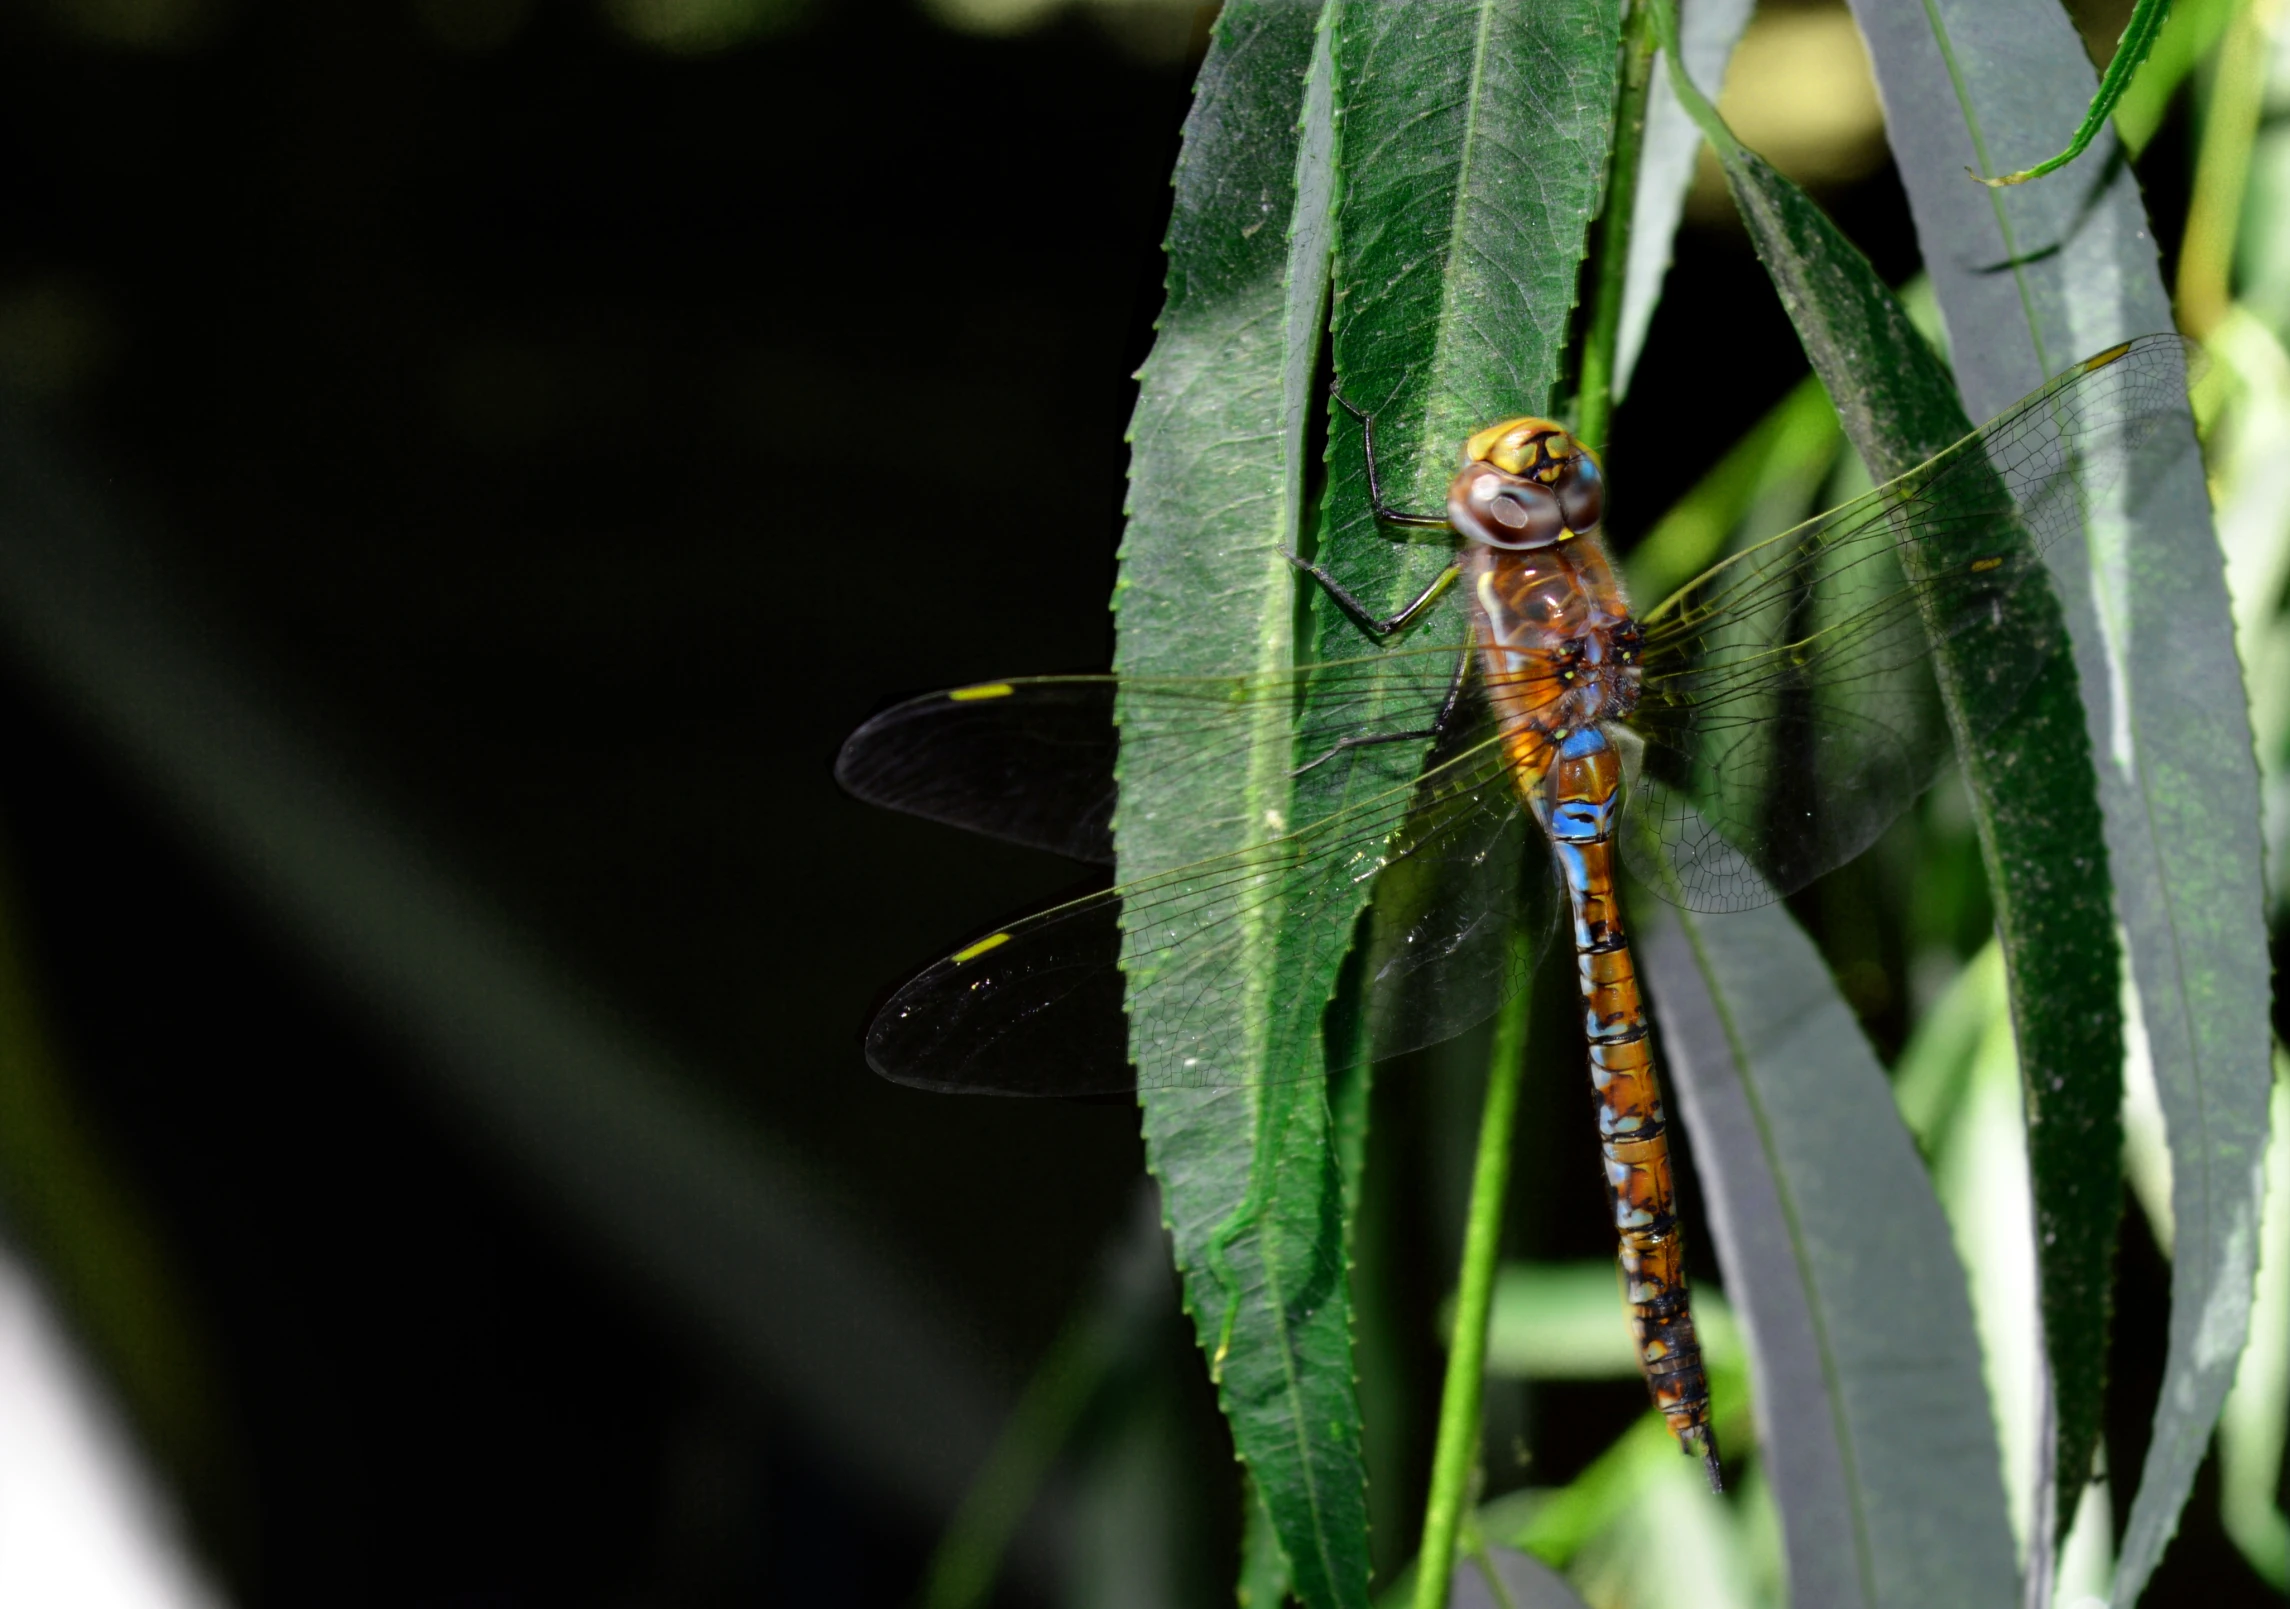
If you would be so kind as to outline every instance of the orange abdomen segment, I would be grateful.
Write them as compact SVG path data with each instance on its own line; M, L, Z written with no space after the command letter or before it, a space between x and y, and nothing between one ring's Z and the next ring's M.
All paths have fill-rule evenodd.
M1647 1019L1615 887L1612 828L1621 786L1619 756L1595 728L1555 745L1529 805L1548 831L1568 887L1601 1148L1640 1365L1655 1403L1684 1451L1703 1459L1714 1490L1721 1481L1707 1383L1690 1308L1662 1098Z

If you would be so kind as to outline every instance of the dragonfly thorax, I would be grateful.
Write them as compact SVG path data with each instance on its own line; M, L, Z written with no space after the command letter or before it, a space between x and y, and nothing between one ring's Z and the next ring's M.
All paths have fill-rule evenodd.
M1595 457L1558 424L1538 418L1519 418L1488 427L1466 442L1464 467L1451 484L1446 513L1455 530L1472 542L1508 550L1544 547L1595 530L1603 511L1602 476Z
M1639 701L1644 672L1641 660L1643 634L1595 535L1527 551L1474 543L1461 557L1482 674L1492 710L1508 737L1521 779L1539 778L1565 742L1579 732L1630 716Z

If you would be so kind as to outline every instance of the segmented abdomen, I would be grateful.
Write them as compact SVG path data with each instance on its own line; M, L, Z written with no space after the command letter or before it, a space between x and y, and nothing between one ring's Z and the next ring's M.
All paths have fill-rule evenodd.
M1662 1098L1648 1023L1613 889L1610 839L1560 846L1575 915L1578 965L1601 1145L1641 1367L1655 1401L1684 1450L1703 1458L1717 1480L1717 1456L1709 1419L1708 1387L1690 1308Z
M1707 1383L1689 1304L1662 1100L1647 1020L1615 886L1613 840L1622 789L1621 759L1600 723L1627 713L1636 696L1636 664L1610 652L1628 618L1627 605L1594 543L1586 540L1556 549L1483 557L1469 574L1480 625L1480 657L1516 789L1550 839L1567 883L1601 1144L1639 1360L1656 1404L1685 1452L1703 1458L1713 1489L1721 1482Z

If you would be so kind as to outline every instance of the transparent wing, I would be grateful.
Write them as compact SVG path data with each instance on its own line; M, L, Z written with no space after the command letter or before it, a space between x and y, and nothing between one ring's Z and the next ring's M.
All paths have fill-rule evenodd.
M2185 428L2187 349L2176 336L2148 336L2081 364L1934 459L1855 501L1732 557L1645 615L1644 697L1628 724L1644 742L1624 851L1645 883L1696 910L1738 910L1785 894L1860 853L1930 783L1955 750L1936 682L1934 643L1950 643L1949 662L1977 667L1969 738L1984 737L2057 650L2062 626L2044 578L2043 550L2082 532L2088 517L2139 495L2166 456L2192 450Z
M838 782L867 802L1098 864L1112 864L1116 762L1132 779L1154 781L1156 792L1201 797L1220 791L1197 783L1227 777L1261 740L1265 712L1295 723L1297 766L1319 759L1321 779L1380 792L1377 780L1412 781L1416 749L1395 772L1376 747L1344 742L1428 724L1453 681L1459 647L1409 647L1366 658L1303 667L1278 675L1144 679L1091 676L1017 679L933 693L903 702L870 719L847 740L835 765ZM1268 822L1251 832L1234 823L1243 843L1279 838L1283 829ZM1370 778L1348 775L1363 764L1376 769Z
M1423 804L1392 843L1366 932L1363 979L1369 1059L1379 1060L1444 1040L1475 1026L1526 984L1556 935L1563 900L1556 865L1538 827L1517 802L1516 787L1503 766L1481 786L1473 782L1481 766L1467 762L1450 779L1447 760L1483 737L1477 726L1429 757Z
M1076 711L1123 712L1123 773L1235 765L1268 701L1289 713L1308 678L1315 696L1296 747L1318 784L1300 795L1351 801L1313 820L1262 824L1257 839L1230 853L1026 916L937 961L901 987L878 1012L866 1036L870 1063L890 1079L942 1090L1041 1095L1108 1093L1143 1086L1223 1087L1259 1081L1266 1072L1232 1058L1219 1036L1240 1010L1287 1014L1289 1029L1308 1027L1324 1000L1260 998L1269 942L1297 947L1289 971L1331 966L1352 943L1359 883L1396 870L1395 900L1371 931L1367 1054L1378 1058L1448 1037L1491 1014L1533 969L1536 946L1510 940L1549 881L1529 855L1526 824L1485 711L1467 701L1427 759L1422 745L1357 741L1406 728L1391 707L1425 721L1445 698L1459 650L1440 648L1300 671L1297 676L1161 682L1099 678L1014 683L987 698L922 700L894 711L883 731L962 730L981 786L956 795L944 780L895 784L871 738L840 769L878 799L918 799L934 817L967 825L1019 823L1024 841L1104 847L1103 793L1060 782L1037 794L979 755L1052 755L1052 770L1080 760L1088 745L1060 742L1045 750L1015 736L1031 706L1088 726ZM1151 980L1152 1034L1118 1051L1126 974ZM1045 798L1076 809L1082 832L1049 818ZM957 744L928 739L943 762ZM1005 715L981 724L983 705L998 705Z

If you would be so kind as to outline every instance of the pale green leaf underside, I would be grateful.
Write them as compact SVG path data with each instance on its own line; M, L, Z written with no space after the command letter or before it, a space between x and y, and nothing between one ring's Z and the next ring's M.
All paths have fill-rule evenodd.
M1911 1609L1938 1604L2005 1607L2016 1599L2014 1558L1969 1300L1944 1217L1874 1057L1813 947L1780 906L1722 917L1680 912L1649 896L1635 905L1670 1081L1692 1138L1730 1297L1750 1336L1760 1451L1781 1507L1792 1602Z

